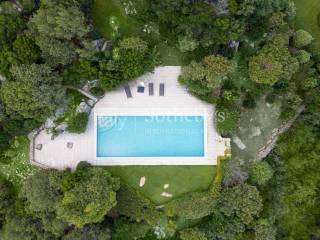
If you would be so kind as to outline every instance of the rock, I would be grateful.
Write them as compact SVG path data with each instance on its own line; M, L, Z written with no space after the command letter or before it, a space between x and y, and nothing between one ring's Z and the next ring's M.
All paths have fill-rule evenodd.
M88 99L90 100L87 100L87 104L91 107L93 107L95 103L92 99Z
M51 117L47 119L44 125L45 128L49 129L53 127L54 127L54 122L55 118L53 117Z
M76 112L77 111L79 113L85 112L88 113L90 112L91 108L86 102L81 102L77 108Z
M260 127L253 127L251 131L251 135L250 133L249 138L256 137L261 135L261 131Z
M56 131L57 129L60 133L60 131L65 131L68 126L68 124L64 122L65 123L62 123L56 127Z
M243 150L247 147L246 146L241 140L241 139L236 136L235 135L232 139L232 141L236 144L239 149Z
M65 108L61 107L63 108L58 108L55 113L54 116L58 118L59 117L63 115L65 111Z

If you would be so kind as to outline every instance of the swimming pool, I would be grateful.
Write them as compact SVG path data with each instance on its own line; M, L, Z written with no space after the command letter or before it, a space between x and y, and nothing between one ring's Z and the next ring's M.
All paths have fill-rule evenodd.
M204 157L204 116L97 116L96 157Z

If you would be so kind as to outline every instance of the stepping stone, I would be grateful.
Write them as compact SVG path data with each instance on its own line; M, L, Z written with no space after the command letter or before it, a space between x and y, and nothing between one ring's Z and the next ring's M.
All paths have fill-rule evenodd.
M144 176L142 177L141 178L139 183L139 187L143 187L144 186L146 181L146 177Z
M171 198L173 195L170 193L166 192L162 192L161 195L162 196L167 198Z

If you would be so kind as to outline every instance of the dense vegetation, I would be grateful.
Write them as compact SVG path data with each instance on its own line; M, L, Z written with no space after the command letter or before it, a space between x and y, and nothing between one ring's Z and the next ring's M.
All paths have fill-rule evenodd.
M104 3L98 0L44 0L40 1L24 0L20 1L0 1L0 183L0 238L5 240L38 239L80 239L91 240L118 239L227 240L320 239L319 217L320 213L319 203L320 131L320 61L318 51L315 47L313 33L300 28L295 28L295 9L292 0L231 0L227 1L145 0L109 0ZM215 104L217 112L223 115L215 123L220 134L232 138L239 127L239 119L250 109L255 109L259 100L264 99L271 105L276 101L281 104L280 118L285 124L301 112L291 129L281 137L274 149L265 159L246 159L240 162L236 154L230 159L219 159L216 174L208 189L204 189L208 179L201 176L197 181L203 184L198 188L190 188L198 191L185 193L189 188L178 189L181 194L172 200L158 205L123 179L134 179L131 175L134 169L122 170L121 178L116 177L117 170L89 166L84 162L79 164L75 171L65 170L41 169L30 165L28 160L29 142L26 135L58 112L62 112L55 120L55 124L67 123L66 131L77 133L85 131L89 113L79 111L78 105L88 99L74 91L94 82L90 92L98 97L161 64L167 64L168 56L184 63L179 81L188 87L190 92L204 101ZM96 44L101 35L106 37L102 47ZM180 180L184 184L191 184L194 178ZM60 133L56 129L51 129L53 135ZM166 170L160 167L150 172ZM177 171L177 177L186 176ZM202 173L208 175L203 168L199 168ZM199 172L190 170L189 174Z

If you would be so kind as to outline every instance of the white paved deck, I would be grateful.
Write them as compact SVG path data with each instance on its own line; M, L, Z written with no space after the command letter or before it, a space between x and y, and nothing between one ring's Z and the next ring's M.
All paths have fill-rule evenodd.
M149 73L129 83L132 92L133 98L127 99L126 95L122 87L114 91L108 93L97 103L90 116L86 132L82 134L75 134L65 133L61 134L53 140L51 140L51 135L43 131L37 136L35 144L43 144L42 150L35 150L35 161L50 167L60 169L69 168L73 168L81 161L87 161L93 164L100 165L216 165L217 157L224 154L226 146L230 144L230 140L221 138L216 132L214 126L214 106L210 104L203 102L189 94L185 88L178 83L178 77L180 74L180 67L158 67L153 74ZM97 158L95 146L95 122L94 116L102 113L113 114L143 115L147 114L156 115L190 115L199 114L205 117L205 124L207 127L205 132L206 146L206 152L205 157L197 157L179 158L175 157L137 158ZM145 93L137 93L137 84L142 81L146 84ZM154 96L148 96L148 82L154 82ZM159 96L159 83L165 83L165 96ZM67 142L74 142L72 150L67 148Z

